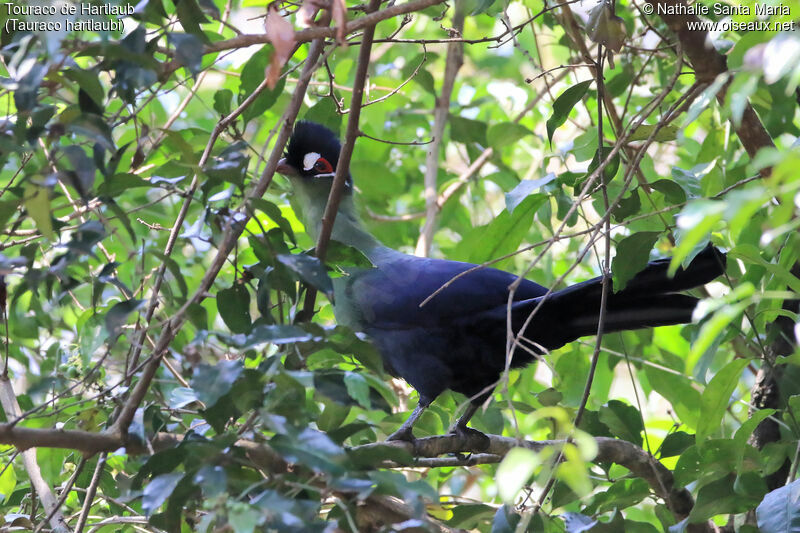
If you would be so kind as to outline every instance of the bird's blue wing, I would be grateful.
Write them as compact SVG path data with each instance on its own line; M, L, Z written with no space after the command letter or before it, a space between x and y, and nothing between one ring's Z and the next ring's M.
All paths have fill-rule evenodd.
M509 286L517 279L517 275L490 268L481 268L459 278L420 308L421 303L438 289L458 275L476 266L468 263L397 254L392 260L381 263L376 268L356 271L339 280L337 292L337 317L341 308L347 316L346 321L357 327L376 327L384 329L397 329L445 325L449 322L480 313L506 304L508 300ZM548 289L528 280L523 280L514 294L514 301L536 298L545 294Z

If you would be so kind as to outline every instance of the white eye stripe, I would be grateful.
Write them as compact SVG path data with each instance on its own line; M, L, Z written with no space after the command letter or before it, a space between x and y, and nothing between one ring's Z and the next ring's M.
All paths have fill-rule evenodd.
M319 153L314 152L310 152L305 155L303 159L303 166L305 171L312 169L321 156Z

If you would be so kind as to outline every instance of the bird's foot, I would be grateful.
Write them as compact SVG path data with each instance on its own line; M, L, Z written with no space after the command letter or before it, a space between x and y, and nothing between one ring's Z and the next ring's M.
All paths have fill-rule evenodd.
M456 425L450 430L450 434L456 435L466 442L468 447L476 451L484 451L488 449L490 445L490 440L488 436L477 430L464 425Z

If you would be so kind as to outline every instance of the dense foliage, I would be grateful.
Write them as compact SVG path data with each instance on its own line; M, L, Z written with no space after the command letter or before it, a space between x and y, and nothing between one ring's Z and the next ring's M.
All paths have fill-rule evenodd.
M789 300L800 288L798 101L800 40L796 32L688 30L683 0L589 4L535 0L424 0L363 4L349 0L260 3L247 0L142 0L129 16L93 15L95 20L122 20L124 32L33 31L8 19L63 21L76 15L17 15L2 9L0 109L0 298L4 306L0 495L5 529L112 531L452 531L712 531L787 531L800 520L796 502L800 405L797 309ZM582 339L504 377L492 402L475 416L473 426L490 434L551 443L520 446L497 437L490 452L414 458L409 445L376 446L404 420L417 399L406 385L384 374L378 354L363 337L335 324L329 299L331 278L362 258L332 242L322 263L292 206L291 188L273 170L295 118L313 119L343 133L354 107L361 110L351 168L364 221L385 244L404 251L494 265L556 288L598 275L608 266L619 288L652 257L672 256L674 269L710 242L730 252L727 275L711 285L694 324ZM418 437L445 433L465 398L447 393L416 424ZM776 9L771 16L707 14L706 21L788 23L799 15ZM352 99L359 66L368 74L363 104ZM376 21L375 38L366 64L358 58ZM311 286L321 293L311 320L306 295Z

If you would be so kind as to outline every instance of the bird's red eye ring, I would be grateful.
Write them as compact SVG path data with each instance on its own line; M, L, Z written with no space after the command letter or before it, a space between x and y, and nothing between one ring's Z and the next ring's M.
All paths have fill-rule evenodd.
M319 157L315 163L313 168L316 172L321 173L331 173L334 171L330 163L323 157Z

